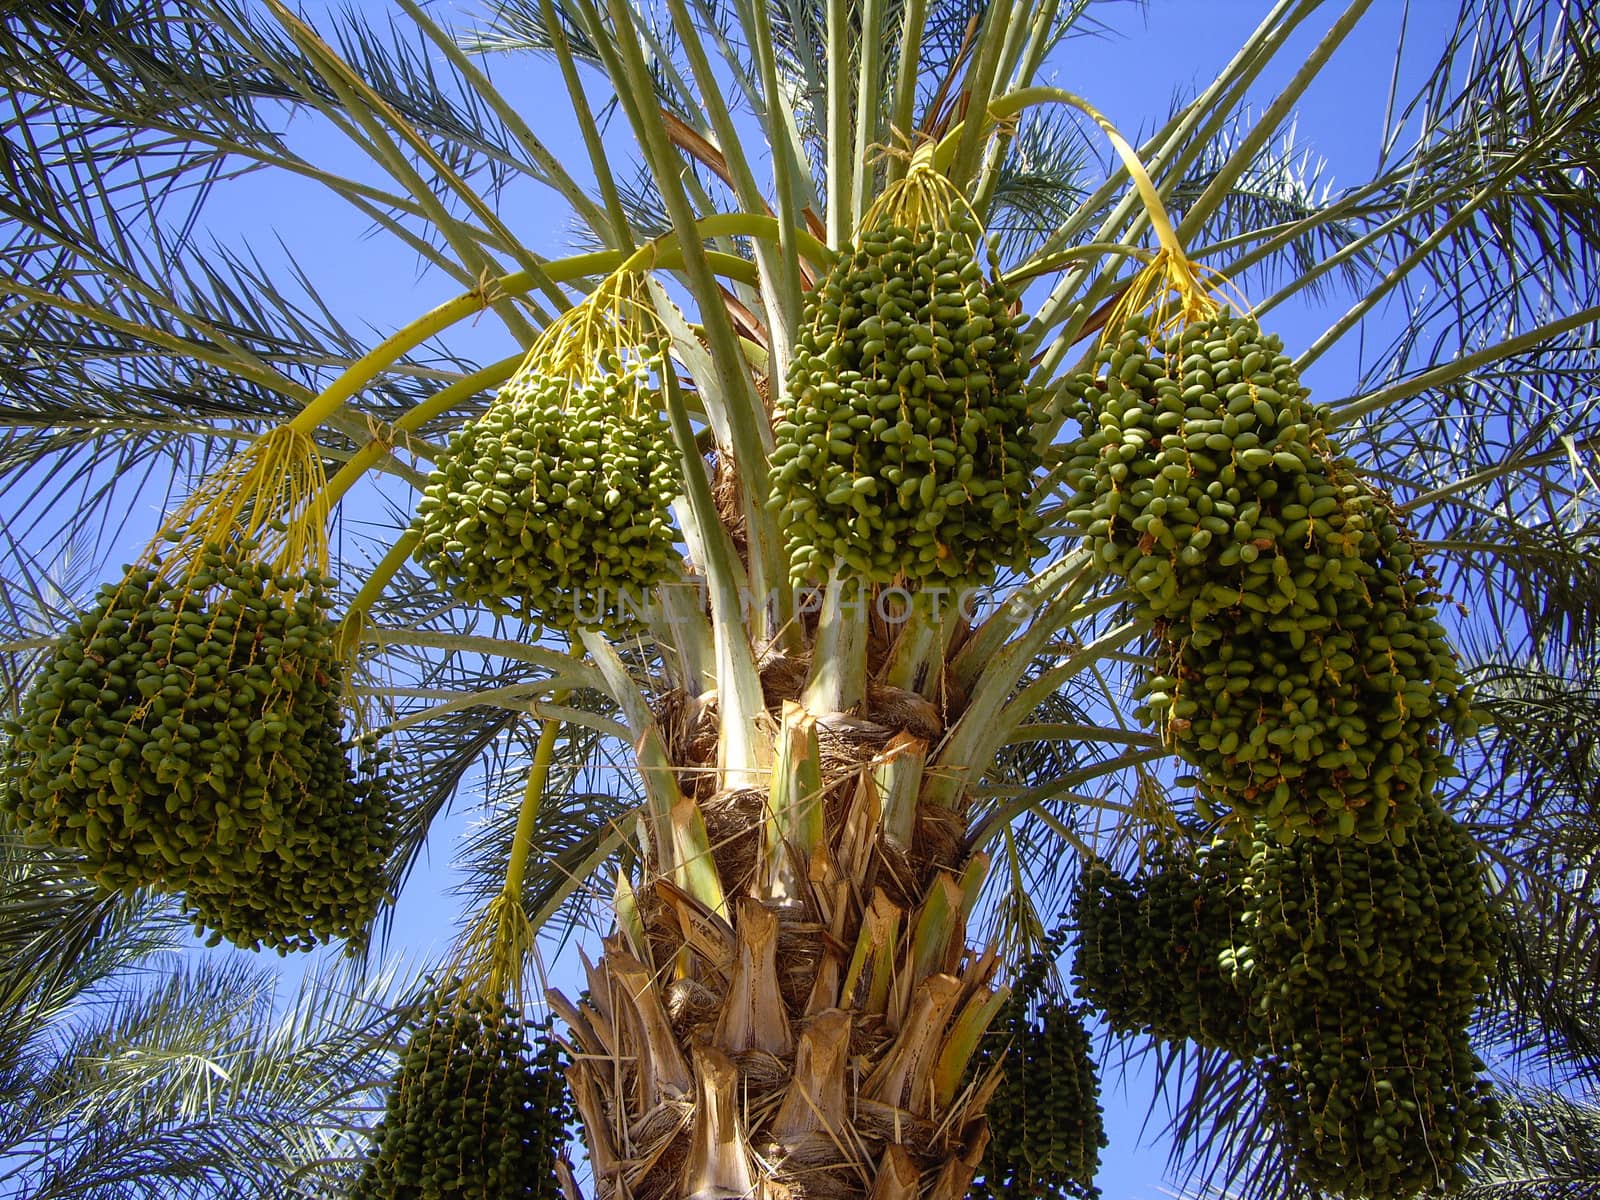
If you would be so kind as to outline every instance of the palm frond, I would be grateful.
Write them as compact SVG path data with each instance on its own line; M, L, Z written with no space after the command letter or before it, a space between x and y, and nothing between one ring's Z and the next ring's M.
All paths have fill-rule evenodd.
M1423 266L1430 289L1463 297L1455 317L1462 328L1474 327L1482 314L1496 311L1507 326L1530 309L1549 303L1586 305L1596 286L1600 247L1600 213L1582 181L1594 176L1600 113L1594 82L1600 77L1596 15L1587 5L1528 5L1503 3L1467 5L1424 90L1395 120L1395 138L1414 121L1417 131L1416 174L1407 184L1412 207L1436 191L1441 218L1452 198L1492 180L1500 181L1470 222L1455 232ZM1408 234L1397 230L1397 243L1409 250Z
M1489 853L1499 885L1503 948L1494 996L1484 1015L1485 1038L1517 1062L1536 1063L1557 1077L1575 1075L1600 1080L1600 1024L1593 1015L1593 999L1600 987L1600 881L1592 866L1600 857L1600 821L1596 821L1596 781L1600 763L1600 695L1591 669L1578 675L1527 662L1486 664L1476 672L1477 702L1489 719L1462 792L1480 797L1472 829Z
M1172 1044L1140 1039L1132 1055L1147 1057L1159 1081L1147 1121L1157 1120L1170 1142L1168 1174L1182 1189L1185 1196L1235 1200L1311 1200L1315 1194L1295 1177L1289 1155L1268 1106L1257 1064L1235 1058L1223 1051L1199 1048L1192 1043Z
M0 1172L27 1197L215 1197L272 1194L292 1176L329 1157L357 1117L392 1036L392 1017L378 1000L394 981L383 973L358 989L332 973L311 977L282 1020L273 1017L276 973L237 956L201 958L181 968L175 951L188 942L186 921L167 903L100 893L68 856L24 844L10 828L0 830L0 1115Z
M478 27L462 39L463 48L477 54L531 52L547 55L554 52L553 32L540 0L494 0ZM575 60L598 69L604 69L602 56L584 20L563 0L558 0L551 7L559 24L559 30ZM657 102L678 115L699 122L692 99L675 81L667 63L658 57L647 63ZM659 45L671 46L673 37L669 23L660 27L650 26Z
M1554 1092L1520 1090L1503 1095L1504 1127L1474 1178L1459 1194L1465 1200L1582 1200L1600 1188L1600 1105Z
M1600 527L1600 496L1595 449L1600 443L1600 360L1591 328L1583 327L1368 415L1348 430L1351 445L1381 484L1401 498L1417 534L1429 544L1446 591L1471 608L1472 617L1461 625L1468 656L1486 660L1544 655L1546 647L1563 646L1580 655L1598 645L1595 533ZM1447 357L1462 331L1452 331L1445 340L1401 351L1395 360L1417 354ZM1478 336L1490 342L1494 332L1484 328Z
M1091 191L1084 177L1090 162L1090 149L1080 122L1058 108L1023 119L998 171L988 230L998 238L1002 261L1013 264L1022 261L1039 248L1050 232L1062 225Z
M1340 262L1335 279L1349 289L1358 286L1363 272L1377 265L1373 252L1359 250L1359 236L1366 232L1367 220L1338 217L1339 205L1326 161L1300 140L1296 124L1291 120L1264 145L1192 236L1195 249L1224 242L1236 255L1271 239L1273 252L1250 269L1230 281L1239 289L1258 292L1287 280L1305 281L1312 297L1329 295L1330 285L1321 275L1325 263ZM1248 107L1239 111L1217 137L1204 144L1194 165L1169 193L1174 217L1181 217L1203 194L1256 121Z
M27 1141L12 1147L10 1156L25 1158L30 1197L235 1197L286 1193L291 1181L339 1154L351 1121L366 1103L366 1090L380 1074L395 1021L373 992L352 992L329 977L311 978L286 1019L273 1020L273 974L249 963L207 961L157 979L127 977L114 994L80 1013L61 1030L54 1068L35 1082L36 1119Z
M1349 192L1340 210L1367 223L1376 268L1348 311L1301 358L1313 360L1395 299L1410 316L1401 346L1418 352L1416 359L1382 357L1379 370L1407 374L1427 351L1421 347L1436 338L1448 348L1433 361L1463 353L1487 332L1496 337L1537 326L1544 313L1583 310L1596 301L1600 206L1582 181L1594 176L1600 112L1595 16L1582 4L1524 5L1511 0L1482 0L1464 5L1435 66L1417 96L1393 116L1383 159L1373 181ZM1291 283L1277 298L1304 285Z

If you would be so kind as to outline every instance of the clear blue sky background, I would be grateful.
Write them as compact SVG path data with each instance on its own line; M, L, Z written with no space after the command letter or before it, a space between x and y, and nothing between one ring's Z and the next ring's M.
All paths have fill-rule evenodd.
M310 182L259 171L224 185L212 198L204 226L221 243L247 242L270 263L281 239L348 327L377 339L460 289L437 275L419 276L414 257ZM1175 95L1204 87L1271 6L1266 0L1152 0L1147 6L1110 2L1092 10L1114 30L1104 37L1072 39L1058 52L1044 74L1053 82L1087 97L1132 138L1166 116ZM1325 175L1336 187L1368 178L1376 165L1403 7L1401 0L1379 0L1302 103L1295 140L1326 162ZM1163 1180L1165 1148L1158 1135L1162 1112L1140 1133L1151 1098L1150 1081L1135 1071L1119 1075L1114 1047L1102 1082L1111 1142L1099 1180L1107 1200L1149 1200L1172 1193ZM439 828L397 911L392 949L421 958L442 953L455 933L456 905L448 894L454 843L476 798L469 791ZM585 163L566 99L550 63L526 57L491 62L496 83L519 102L534 130L571 164ZM508 222L540 252L558 255L567 250L567 218L545 194L525 188L511 195ZM1409 16L1413 46L1402 77L1413 82L1430 67L1456 6L1448 0L1412 0ZM1256 105L1267 103L1344 5L1332 4L1314 17L1260 83ZM375 172L312 119L290 127L307 156L377 180ZM1328 354L1318 361L1307 381L1323 400L1346 396L1355 381L1355 359L1349 350ZM1342 306L1335 300L1327 310L1302 315L1281 310L1271 323L1291 345L1302 344L1335 319ZM515 351L499 323L484 321L465 342L488 363ZM473 3L438 3L430 11L444 24L467 25L477 10ZM155 530L158 515L136 514L128 535L135 543ZM285 961L285 981L296 978L309 963L304 958ZM360 516L353 515L345 527L347 536L360 536ZM388 5L368 0L361 11L380 16Z

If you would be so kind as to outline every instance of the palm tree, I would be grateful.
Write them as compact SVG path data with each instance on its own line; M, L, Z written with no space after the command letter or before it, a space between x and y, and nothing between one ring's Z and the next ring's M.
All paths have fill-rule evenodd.
M1463 1194L1473 1200L1559 1200L1563 1197L1580 1196L1594 1189L1600 1169L1594 1158L1600 1143L1595 1106L1557 1094L1543 1093L1520 1098L1508 1111L1503 1145L1482 1174Z
M242 958L184 961L187 924L165 901L103 894L83 877L80 865L24 843L9 825L0 834L0 1038L0 1177L9 1196L45 1198L204 1197L322 1194L336 1186L375 1082L381 1079L395 1020L382 997L386 977L352 990L347 972L324 970L275 1014L276 972Z
M1573 1200L1592 1194L1596 1185L1595 1149L1599 1145L1595 1105L1556 1093L1522 1093L1508 1103L1504 1128L1475 1172L1473 1180L1455 1194L1466 1200ZM1226 1200L1232 1193L1216 1189L1194 1194L1196 1200Z
M1123 699L1149 660L1149 635L1090 561L1063 507L1064 379L1143 286L1142 264L1200 263L1254 298L1260 318L1331 295L1349 306L1294 359L1303 370L1336 346L1361 345L1360 368L1329 403L1340 446L1399 507L1445 591L1470 607L1455 624L1467 667L1484 678L1485 740L1459 748L1471 772L1453 802L1490 858L1508 944L1496 1015L1546 1018L1596 961L1592 842L1559 818L1592 790L1592 748L1553 736L1592 700L1596 622L1593 455L1600 212L1593 193L1600 118L1595 18L1581 5L1475 0L1432 39L1437 64L1414 99L1399 98L1372 178L1330 192L1306 177L1283 134L1301 97L1372 3L1278 2L1214 79L1114 158L1079 98L1035 83L1053 46L1095 26L1089 5L860 0L764 5L737 0L498 0L470 30L445 30L414 0L388 28L355 15L311 21L273 0L27 5L0 19L4 73L3 474L12 579L36 579L53 544L107 553L142 487L193 493L169 522L182 554L239 512L296 567L330 554L359 661L349 689L394 755L395 831L386 877L396 891L463 782L486 770L492 819L472 847L472 899L489 924L470 946L513 946L489 971L498 990L519 974L526 935L608 905L614 924L580 1002L551 995L581 1056L570 1074L598 1195L962 1195L981 1168L994 1073L968 1074L1016 967L1039 945L1085 854L1126 859L1153 829L1184 838L1199 822ZM847 270L859 232L907 213L908 184L998 235L994 267L1030 312L1030 513L1000 564L1009 602L960 612L938 588L868 590L823 559L814 595L790 581L792 533L772 506L776 443L818 339L818 297ZM673 532L689 560L663 561L637 620L583 628L561 604L497 610L415 565L417 490L444 479L464 424L490 431L494 389L532 406L553 370L580 393L597 360L559 357L569 333L585 351L665 344L646 389L626 393L639 439L678 476ZM201 242L214 204L252 171L327 188L425 273L460 293L380 341L322 295L291 257ZM1256 1195L1288 1184L1252 1070L1186 1049L1161 1058L1184 1169L1241 1177ZM554 62L583 153L567 160L493 73L532 54ZM522 219L534 191L568 210L581 252L550 258ZM10 643L14 698L47 635ZM1289 83L1259 111L1246 106L1254 81L1285 64ZM257 486L287 463L289 502L274 505ZM1371 344L1391 311L1407 314L1391 344Z

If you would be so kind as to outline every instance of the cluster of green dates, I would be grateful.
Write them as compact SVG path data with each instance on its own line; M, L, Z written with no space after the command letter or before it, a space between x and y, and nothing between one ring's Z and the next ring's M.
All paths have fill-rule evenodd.
M1069 454L1067 481L1074 490L1069 513L1102 567L1126 580L1160 643L1157 668L1138 686L1139 712L1198 773L1201 816L1263 820L1280 836L1395 838L1416 821L1450 762L1440 743L1444 730L1470 727L1470 700L1438 617L1437 602L1393 513L1328 444L1326 413L1312 406L1277 338L1263 335L1253 320L1222 314L1160 337L1136 320L1101 350L1095 372L1078 375L1067 389L1083 430Z
M1403 845L1351 846L1306 840L1289 847L1263 841L1253 852L1245 892L1246 939L1223 964L1232 965L1266 1025L1265 1079L1269 1104L1296 1153L1298 1174L1316 1187L1348 1195L1404 1197L1431 1188L1450 1190L1466 1182L1462 1164L1496 1121L1498 1108L1465 1032L1495 961L1496 945L1476 851L1469 834L1431 805Z
M974 1058L974 1074L980 1076L1001 1063L1004 1073L985 1111L991 1136L970 1195L976 1200L1030 1200L1048 1195L1093 1200L1101 1194L1095 1185L1100 1149L1107 1145L1099 1096L1099 1081L1084 1020L1085 1009L1046 994L1045 981L1067 934L1064 928L1050 935L1041 950L1024 961L1005 1004L987 1031Z
M564 1075L565 1061L559 1042L502 1000L463 995L452 988L433 997L407 1042L361 1175L349 1200L560 1200L564 1195L555 1166L572 1132L574 1114Z
M1171 1041L1192 1040L1201 1045L1248 1056L1260 1043L1261 1026L1236 986L1232 970L1221 963L1219 954L1237 943L1242 931L1237 897L1246 864L1231 843L1220 843L1192 856L1156 848L1133 879L1120 876L1100 859L1087 863L1074 896L1071 921L1078 934L1074 971L1077 996L1104 1014L1118 1033L1147 1033Z
M1496 1105L1468 1036L1469 1024L1494 962L1495 947L1484 879L1471 837L1432 804L1402 843L1263 837L1217 843L1195 859L1176 853L1154 857L1132 881L1100 865L1084 873L1073 906L1078 939L1074 971L1076 993L1102 1011L1112 1029L1216 1046L1257 1063L1270 1109L1302 1181L1335 1194L1390 1200L1462 1184L1463 1165L1496 1120Z
M1010 312L1014 296L1003 284L985 281L976 251L982 236L975 222L957 216L947 228L891 226L864 231L808 297L788 374L787 396L776 413L770 506L780 513L796 583L825 580L832 571L878 585L899 581L983 584L1001 567L1023 568L1039 549L1040 518L1029 507L1032 477L1041 459L1035 424L1041 393L1029 385L1025 319Z
M242 946L297 950L337 937L358 945L387 888L385 869L396 829L380 751L353 767L341 709L342 661L328 612L333 582L316 574L278 575L251 559L249 545L207 546L192 569L165 574L160 563L132 569L62 634L42 675L23 699L17 721L6 728L9 744L1 802L27 836L81 854L87 873L106 890L179 893L198 927Z
M555 627L625 630L642 610L651 590L676 569L671 502L680 489L678 456L650 374L670 368L663 354L628 361L607 355L597 376L585 382L527 370L513 377L481 417L456 431L429 477L413 526L420 536L414 557L457 598Z

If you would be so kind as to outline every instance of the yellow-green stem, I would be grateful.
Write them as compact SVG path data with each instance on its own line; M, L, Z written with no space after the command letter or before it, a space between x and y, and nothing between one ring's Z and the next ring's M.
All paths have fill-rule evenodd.
M351 615L367 613L390 581L410 556L421 536L419 530L407 529L369 574L352 600L349 609Z
M412 432L431 419L448 411L457 404L486 389L502 383L512 375L525 356L519 353L479 370L449 385L396 419L389 427L392 432L402 434ZM328 481L325 491L330 506L339 502L350 489L369 469L391 451L386 439L375 438L360 447Z
M1136 259L1147 266L1154 259L1154 253L1146 248L1108 242L1090 242L1077 244L1070 248L1028 260L1002 275L1000 281L1009 287L1038 276L1057 272L1067 267L1087 260L1092 257L1118 256Z
M1043 103L1060 103L1076 109L1091 118L1104 132L1129 172L1144 204L1160 244L1176 261L1174 266L1187 271L1187 258L1154 184L1135 151L1105 116L1086 100L1063 89L1046 86L1033 86L1010 93L995 100L985 109L984 120L991 127L1020 115L1026 108ZM934 165L943 172L949 166L962 142L966 121L952 127L934 150Z
M531 289L536 281L528 272L517 272L490 281L439 306L396 332L355 362L337 379L291 420L290 426L308 434L324 422L372 379L418 345L460 321L474 315L490 304L492 297L519 295ZM617 258L616 252L600 252L576 257L585 261L582 268L573 270L568 279L605 270L605 260ZM573 266L578 259L569 259L551 266Z
M290 427L307 434L326 421L346 401L407 352L451 326L478 313L496 297L521 295L535 286L535 278L523 270L494 279L441 305L393 334L354 363L289 422ZM670 233L627 256L615 250L586 253L545 264L545 274L557 283L568 283L591 275L608 274L627 262L670 269L682 264L676 233ZM777 238L776 219L750 214L715 214L696 225L709 236L732 234ZM755 280L754 265L730 255L707 253L708 260L716 273L750 282ZM822 263L831 259L815 238L800 243Z
M542 721L512 841L502 895L520 908L521 892L526 865L531 849L533 832L545 792L562 723L557 717L547 717ZM564 689L552 695L551 704L563 705L571 690ZM574 643L569 652L570 658L581 658L583 651L580 643Z
M901 37L901 52L896 77L890 133L891 140L898 134L910 140L914 123L917 73L916 64L920 61L921 43L928 4L927 0L908 0L904 7ZM910 161L892 154L887 165L887 182L892 183L904 177Z
M553 759L561 722L553 718L542 721L512 842L504 889L508 896L519 896L534 829ZM552 699L559 704L566 696L563 692Z
M741 212L737 213L714 213L697 220L697 227L704 237L739 235L761 237L776 243L780 241L780 221L774 216ZM829 267L837 258L839 254L802 227L798 226L790 231L800 252L816 266Z

